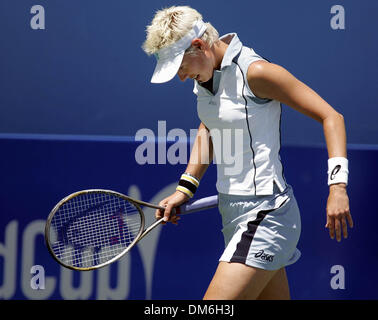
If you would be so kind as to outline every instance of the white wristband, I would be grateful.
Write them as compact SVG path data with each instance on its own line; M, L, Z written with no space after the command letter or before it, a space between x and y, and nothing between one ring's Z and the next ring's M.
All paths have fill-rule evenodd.
M328 186L333 185L331 184L343 183L348 184L348 173L349 175L348 166L348 159L347 159L343 157L334 157L329 159L328 160Z

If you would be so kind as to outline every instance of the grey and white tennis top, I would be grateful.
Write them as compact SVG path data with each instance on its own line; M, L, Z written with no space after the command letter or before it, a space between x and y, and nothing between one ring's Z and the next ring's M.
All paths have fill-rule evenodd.
M230 33L219 38L229 45L223 58L220 70L215 70L213 77L213 91L211 92L195 80L194 92L197 96L197 110L200 119L210 131L214 149L214 161L217 165L217 181L216 185L218 192L226 194L243 195L272 195L275 182L281 192L287 187L279 154L281 144L280 139L281 105L279 101L259 98L255 96L249 87L247 79L247 71L250 64L256 61L264 59L255 53L253 49L243 46L236 33Z

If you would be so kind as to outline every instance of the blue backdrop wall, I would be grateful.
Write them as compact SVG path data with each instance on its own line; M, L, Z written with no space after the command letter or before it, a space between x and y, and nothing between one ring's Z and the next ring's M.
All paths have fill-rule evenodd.
M165 121L166 132L177 127L187 134L199 125L192 82L181 83L177 78L164 85L154 85L149 83L155 63L154 58L146 56L141 48L145 35L145 28L157 9L176 4L186 4L195 8L222 33L237 32L242 42L270 60L285 67L317 92L345 116L348 134L348 155L350 162L350 180L349 191L355 226L348 239L340 244L330 240L325 226L325 209L327 197L326 172L327 155L321 125L285 106L282 121L282 157L288 182L292 184L302 213L301 260L287 269L294 299L377 299L378 241L375 230L377 211L366 199L373 199L378 172L376 165L378 158L378 80L378 45L376 39L378 3L373 0L336 2L331 0L315 1L286 0L248 1L168 1L140 2L91 0L67 1L1 0L0 5L0 168L0 299L200 299L210 281L223 247L219 214L216 209L184 217L178 227L167 225L151 234L126 258L108 268L88 273L76 273L59 267L48 254L43 242L44 221L55 203L69 193L85 188L99 187L113 189L147 201L157 202L173 190L185 164L161 164L139 165L134 156L139 143L133 138L139 129L150 129L158 137L158 121ZM33 290L30 284L32 276L30 269L34 265L42 265L45 271L46 285L45 290ZM212 165L201 184L198 197L215 193L216 170ZM33 29L34 5L44 7L44 29ZM159 180L159 184L145 183L152 176Z
M8 132L78 134L134 135L139 128L155 128L158 120L166 120L169 128L179 127L187 130L198 127L192 81L181 83L177 78L166 85L154 85L149 83L155 63L154 58L146 56L141 47L145 37L145 27L151 20L156 9L176 4L187 4L200 11L205 21L210 21L223 34L236 31L245 45L253 47L258 53L272 61L283 66L315 90L346 117L349 143L374 144L378 142L378 129L376 125L378 92L377 72L378 68L378 45L376 39L378 2L374 0L353 1L345 0L341 3L332 0L314 1L287 0L247 1L158 1L148 2L138 1L68 0L64 1L2 0L0 4L0 34L2 41L0 56L0 132ZM286 107L283 116L283 143L323 143L322 129L317 123ZM34 5L43 5L45 17L45 29L31 29L31 21L34 15L29 12ZM332 29L332 18L338 18L340 13L331 13L332 7L342 4L345 29Z

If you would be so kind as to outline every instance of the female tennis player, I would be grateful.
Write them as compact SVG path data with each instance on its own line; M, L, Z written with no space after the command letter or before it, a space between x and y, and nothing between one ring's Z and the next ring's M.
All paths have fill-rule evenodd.
M222 217L225 248L214 276L203 299L291 299L285 267L296 262L301 255L297 247L301 228L299 209L291 187L284 178L280 155L280 127L282 103L320 122L323 126L328 152L328 176L329 194L326 212L326 226L332 239L340 240L348 236L347 223L353 227L346 186L348 181L348 163L346 151L346 135L343 117L316 93L282 67L267 61L250 48L244 46L236 33L230 33L220 37L212 24L203 22L201 14L187 6L175 6L157 11L147 30L147 36L142 48L146 53L155 55L157 63L151 82L162 83L170 80L177 74L182 82L189 78L194 80L194 92L197 96L197 111L201 122L186 171L182 174L175 192L159 203L166 208L164 212L156 211L156 217L177 222L170 215L172 208L185 202L193 196L210 162L215 159L217 167L217 179L216 186L219 193L219 210ZM224 155L231 150L235 151L234 164ZM231 133L236 139L229 139Z

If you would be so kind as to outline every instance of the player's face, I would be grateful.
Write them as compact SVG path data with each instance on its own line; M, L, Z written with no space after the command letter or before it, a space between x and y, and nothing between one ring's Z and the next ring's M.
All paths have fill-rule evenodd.
M194 54L185 54L180 67L178 73L177 73L181 81L184 81L188 78L194 79L200 82L206 82L213 77L213 68L212 59L205 52L201 50Z

